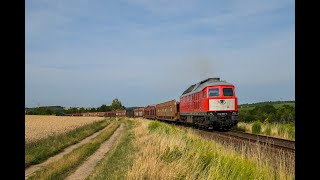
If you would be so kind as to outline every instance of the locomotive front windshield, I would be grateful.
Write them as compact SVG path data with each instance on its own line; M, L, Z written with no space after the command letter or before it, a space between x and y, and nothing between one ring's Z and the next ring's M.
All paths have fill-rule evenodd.
M208 94L209 92L209 97L215 97L219 96L219 88L213 88L209 89L209 90Z
M232 88L223 88L223 95L226 96L233 96L233 92Z

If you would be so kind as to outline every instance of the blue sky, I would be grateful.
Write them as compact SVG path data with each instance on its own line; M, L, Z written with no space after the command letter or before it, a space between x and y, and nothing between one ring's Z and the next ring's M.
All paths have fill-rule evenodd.
M118 98L124 106L144 106L174 99L178 100L183 91L191 85L209 77L217 76L235 85L238 98L240 104L264 101L287 100L295 100L295 6L294 1L281 0L239 0L235 1L167 0L54 0L30 0L26 2L25 27L25 97L26 107L53 105L85 107L97 107L103 104L110 104L114 98Z

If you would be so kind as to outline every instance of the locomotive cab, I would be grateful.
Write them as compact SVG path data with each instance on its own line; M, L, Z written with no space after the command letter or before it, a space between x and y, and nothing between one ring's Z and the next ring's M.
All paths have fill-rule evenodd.
M234 126L238 124L238 102L235 91L234 85L225 81L220 81L220 78L208 78L196 84L191 85L188 89L186 89L180 97L180 120L184 123L194 124L200 127L211 129L225 129L227 130Z
M237 98L235 93L234 86L230 85L221 85L217 86L210 86L206 88L208 93L207 99L205 100L207 105L207 114L208 112L207 118L210 123L212 129L213 128L215 127L221 129L229 129L233 126L237 125L238 121L238 109Z

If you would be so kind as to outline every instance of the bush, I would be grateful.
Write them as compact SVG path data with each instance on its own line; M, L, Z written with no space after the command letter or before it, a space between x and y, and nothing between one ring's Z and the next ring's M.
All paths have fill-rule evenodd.
M284 125L280 124L278 128L278 134L279 136L283 136L285 133L285 131L286 129Z
M256 134L260 134L261 132L261 122L259 121L255 121L252 126L252 133Z
M295 129L292 125L288 124L286 124L285 127L287 132L290 139L295 139Z
M266 124L265 134L270 136L271 134L271 125L270 124Z

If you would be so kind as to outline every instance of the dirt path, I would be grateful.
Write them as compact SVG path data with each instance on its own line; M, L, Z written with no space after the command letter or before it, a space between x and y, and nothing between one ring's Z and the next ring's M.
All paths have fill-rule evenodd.
M124 122L123 124L122 122L120 126L109 139L102 144L101 145L100 147L94 154L87 158L87 160L81 165L76 169L77 170L65 179L67 180L76 180L85 179L94 169L98 161L100 161L104 156L111 148L112 146L116 141L118 137L119 137L124 126Z
M41 168L49 164L62 158L64 155L69 153L76 148L91 141L94 138L102 132L107 129L110 128L112 123L108 125L106 125L108 126L100 130L88 137L84 139L78 143L70 146L66 148L60 153L47 159L47 160L39 164L33 165L25 169L25 179L27 179L31 175Z

